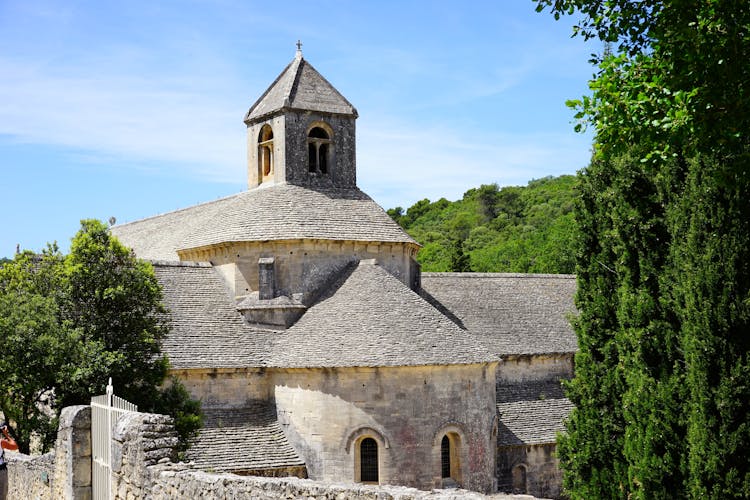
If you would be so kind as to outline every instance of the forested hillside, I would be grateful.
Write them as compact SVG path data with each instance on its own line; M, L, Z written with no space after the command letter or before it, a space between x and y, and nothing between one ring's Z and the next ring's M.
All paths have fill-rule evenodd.
M433 202L425 198L404 211L401 206L388 210L388 214L423 246L417 257L424 271L457 271L543 273L573 273L575 263L573 217L576 177L571 175L531 180L526 187L514 186L499 188L495 183L467 191L461 200L452 202L442 198Z

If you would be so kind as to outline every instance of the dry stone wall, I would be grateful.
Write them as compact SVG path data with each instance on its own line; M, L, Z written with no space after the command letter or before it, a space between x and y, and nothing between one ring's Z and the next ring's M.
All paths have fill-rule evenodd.
M91 408L87 406L74 406L66 408L61 412L56 442L54 451L42 456L33 457L18 453L7 453L9 484L8 498L25 500L30 499L41 500L74 499L87 500L91 499Z
M327 483L295 478L272 478L226 474L215 474L190 468L188 464L174 463L170 460L172 447L176 443L170 417L162 415L131 413L119 420L114 433L113 454L113 500L122 500L139 498L156 500L180 498L221 499L251 499L255 500L301 498L324 500L358 499L365 500L446 500L451 499L476 500L489 498L482 494L458 489L425 491L399 486L374 486L354 484ZM494 495L496 499L513 497L502 495Z
M558 459L555 453L555 444L540 444L536 445L502 447L498 454L498 470L503 472L498 476L506 480L500 482L499 487L500 491L529 494L545 498L564 498L562 487L562 477ZM519 472L523 478L520 484L516 484ZM524 470L513 470L520 467Z
M332 481L347 479L354 481L357 476L357 443L364 437L372 437L378 443L379 480L381 484L396 484L428 489L442 486L441 465L441 439L447 432L455 433L460 441L457 451L459 464L457 482L467 489L486 492L494 491L495 447L494 421L495 409L495 368L484 365L359 368L341 368L324 370L302 369L280 370L274 374L276 403L279 421L290 441L306 463L310 477L315 480Z
M8 499L22 499L53 500L55 458L53 452L41 456L35 457L19 453L5 453L8 461L8 478L9 484Z
M172 462L174 446L178 440L169 416L133 412L120 418L114 431L112 449L113 500L194 498L209 499L280 499L299 498L329 500L354 499L371 500L446 500L451 499L474 500L491 498L479 493L457 489L425 491L399 486L377 486L321 482L295 478L272 478L213 473L193 469L190 464ZM26 500L91 499L91 448L90 433L91 413L88 405L63 409L55 451L35 458L17 453L8 453L10 490L8 498L12 500ZM492 495L493 500L518 498L510 495Z

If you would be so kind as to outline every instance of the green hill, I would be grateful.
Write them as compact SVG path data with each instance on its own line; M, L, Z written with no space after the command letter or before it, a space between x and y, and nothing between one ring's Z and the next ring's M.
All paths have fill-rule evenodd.
M434 202L424 198L405 211L400 207L387 210L388 214L424 246L417 256L423 271L460 271L538 273L573 273L575 264L573 211L575 194L576 176L565 175L558 177L548 177L530 181L526 187L514 186L499 188L495 183L467 191L461 200L452 202L442 198Z

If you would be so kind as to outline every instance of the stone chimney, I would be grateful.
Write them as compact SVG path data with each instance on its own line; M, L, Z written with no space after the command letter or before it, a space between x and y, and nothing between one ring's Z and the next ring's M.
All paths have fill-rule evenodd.
M264 258L260 258L258 262L259 264L259 283L258 290L259 294L258 298L261 300L269 300L274 298L275 294L275 258L271 257Z

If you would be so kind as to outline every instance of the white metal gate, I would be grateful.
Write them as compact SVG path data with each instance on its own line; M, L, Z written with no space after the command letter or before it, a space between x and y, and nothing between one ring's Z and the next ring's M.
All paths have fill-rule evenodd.
M111 463L110 459L112 432L119 416L126 412L137 411L137 406L113 394L112 381L110 377L106 390L106 394L92 397L91 401L92 415L92 500L109 500L111 496Z

